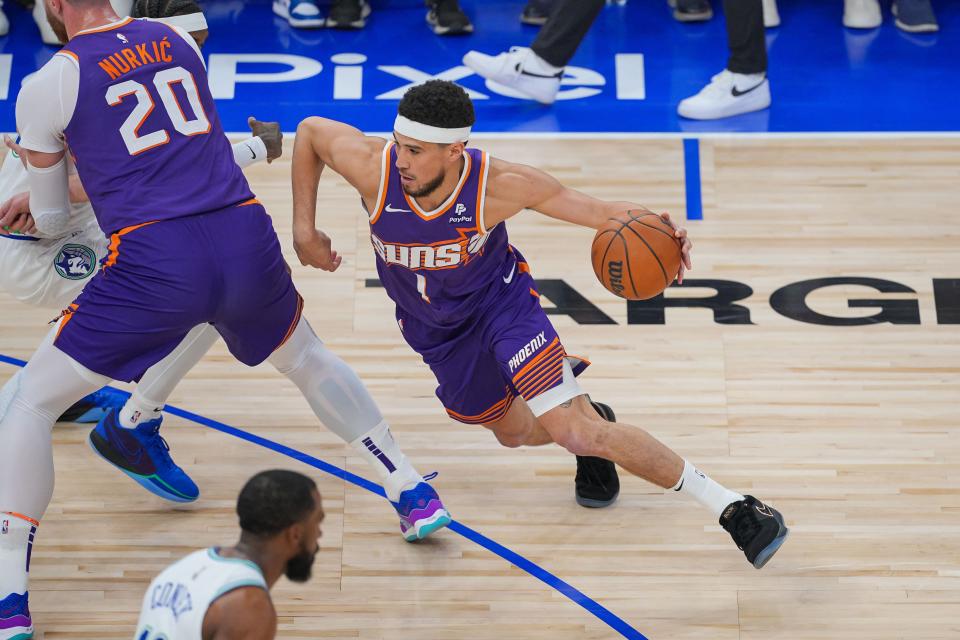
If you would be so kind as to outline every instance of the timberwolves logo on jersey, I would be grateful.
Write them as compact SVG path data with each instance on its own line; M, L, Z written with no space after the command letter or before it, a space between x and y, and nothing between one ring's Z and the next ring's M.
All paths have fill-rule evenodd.
M65 244L60 250L54 260L54 266L57 272L61 277L72 280L82 280L94 273L96 264L96 256L94 251L85 245L73 244Z

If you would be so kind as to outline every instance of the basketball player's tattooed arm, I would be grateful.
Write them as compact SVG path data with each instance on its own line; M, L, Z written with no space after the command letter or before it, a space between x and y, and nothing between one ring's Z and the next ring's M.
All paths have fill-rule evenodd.
M293 213L294 246L301 264L335 272L343 258L331 248L330 238L316 227L317 191L321 174L327 166L347 180L361 195L369 207L376 198L381 170L379 166L384 139L367 137L353 126L319 117L309 117L299 124L295 140L292 163Z
M202 640L273 640L276 634L277 616L267 592L259 587L242 587L229 592L212 603L205 614L202 627Z
M531 209L553 218L594 229L603 225L607 219L627 210L649 210L641 205L631 202L601 200L565 186L552 176L536 168L492 158L490 166L484 213L485 225L487 229L525 209ZM671 220L669 214L664 213L659 216L674 229L675 235L681 243L682 261L677 280L682 283L685 271L692 268L690 253L693 247L685 228L679 227Z

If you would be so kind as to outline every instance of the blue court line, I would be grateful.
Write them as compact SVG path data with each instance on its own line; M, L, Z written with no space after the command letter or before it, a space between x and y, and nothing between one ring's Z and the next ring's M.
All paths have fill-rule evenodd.
M686 220L703 220L700 166L699 143L698 138L685 138L683 142L685 173L686 203Z
M615 614L568 583L531 561L464 524L453 519L449 529L500 557L538 579L586 610L625 638L632 640L648 640L645 636ZM166 405L164 412L258 445L299 461L385 498L385 492L381 486L344 469L290 447L174 406ZM22 367L26 365L26 361L0 354L0 362ZM126 391L109 387L116 392L129 395Z

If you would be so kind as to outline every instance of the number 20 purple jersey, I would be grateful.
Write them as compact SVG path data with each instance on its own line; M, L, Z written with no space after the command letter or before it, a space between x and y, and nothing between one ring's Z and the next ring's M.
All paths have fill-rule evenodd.
M77 105L65 132L66 143L76 160L78 172L102 228L107 234L145 222L177 218L220 210L253 198L249 185L235 161L229 141L225 137L208 85L206 70L196 50L174 29L162 23L129 18L114 25L78 33L58 55L66 55L79 65L80 78Z

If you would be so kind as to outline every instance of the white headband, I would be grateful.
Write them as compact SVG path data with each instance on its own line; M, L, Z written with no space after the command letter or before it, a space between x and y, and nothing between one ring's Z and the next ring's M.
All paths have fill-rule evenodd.
M158 18L158 20L172 26L179 27L188 32L194 32L207 29L208 27L204 14L200 12L190 14L173 16L172 17Z
M446 144L465 142L469 139L471 132L471 127L453 128L443 128L416 122L398 114L394 126L394 131L400 134L419 141Z

